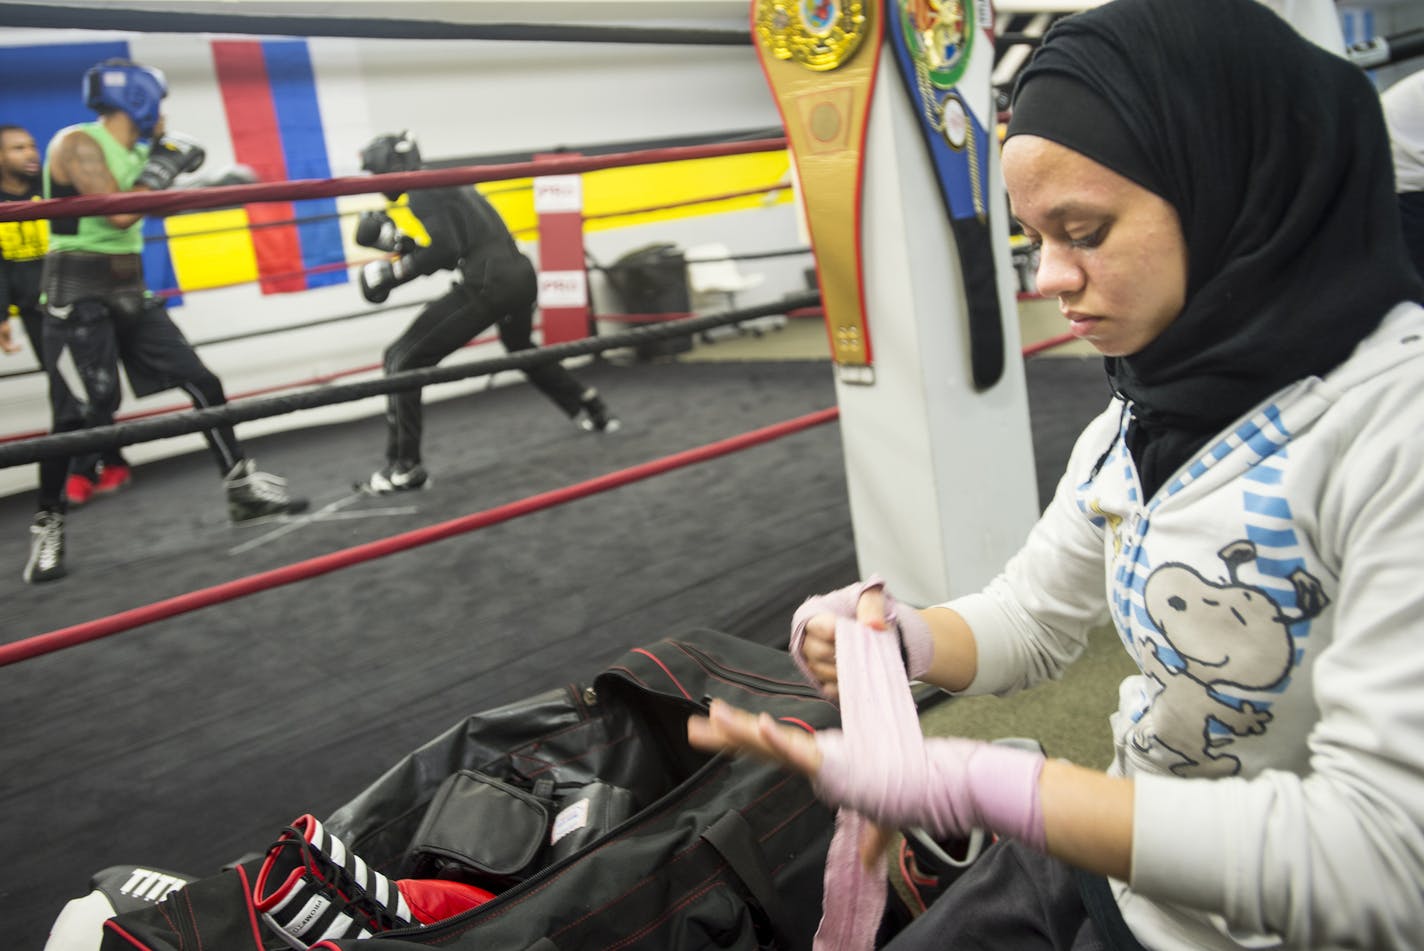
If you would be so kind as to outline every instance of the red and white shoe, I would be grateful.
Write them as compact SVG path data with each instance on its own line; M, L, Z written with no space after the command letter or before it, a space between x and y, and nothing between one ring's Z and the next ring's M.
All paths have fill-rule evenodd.
M302 815L271 845L259 870L254 888L254 905L275 933L292 947L303 951L324 940L370 937L383 932L423 925L458 914L494 897L490 892L456 881L410 879L395 881L373 870L310 815Z

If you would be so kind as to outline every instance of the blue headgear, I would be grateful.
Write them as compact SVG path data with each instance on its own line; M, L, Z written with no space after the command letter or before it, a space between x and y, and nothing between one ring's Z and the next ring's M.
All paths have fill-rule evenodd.
M85 107L98 111L108 108L123 111L133 119L143 137L147 138L152 136L160 116L160 103L167 94L165 75L158 69L125 62L106 62L92 67L86 72L83 85Z

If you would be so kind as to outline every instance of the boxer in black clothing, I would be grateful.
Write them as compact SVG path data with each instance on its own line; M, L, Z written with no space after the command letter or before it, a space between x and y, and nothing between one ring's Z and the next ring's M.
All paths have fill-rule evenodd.
M429 236L430 243L422 246L400 231L385 212L364 212L357 223L356 243L389 253L391 257L365 263L360 274L361 293L372 303L384 302L394 287L441 270L455 270L460 276L445 295L427 304L400 337L384 353L384 367L387 374L434 365L494 324L507 352L531 349L532 318L537 296L536 271L493 206L472 187L447 187L410 192L409 207ZM390 394L388 405L387 465L357 486L377 494L419 489L429 480L421 458L422 408L419 388ZM595 389L584 386L558 362L523 370L530 382L587 432L612 432L619 427ZM417 170L422 166L418 146L409 133L377 136L362 152L362 169L377 174Z

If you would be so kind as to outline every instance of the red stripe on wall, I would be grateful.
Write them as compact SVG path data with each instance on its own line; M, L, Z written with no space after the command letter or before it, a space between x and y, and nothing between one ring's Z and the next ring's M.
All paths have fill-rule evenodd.
M250 166L263 182L286 181L288 176L275 109L260 41L211 41L215 66L237 163ZM263 294L306 290L307 284L302 269L300 240L296 225L254 227L251 233ZM245 206L252 226L295 219L295 211L291 202L265 202Z

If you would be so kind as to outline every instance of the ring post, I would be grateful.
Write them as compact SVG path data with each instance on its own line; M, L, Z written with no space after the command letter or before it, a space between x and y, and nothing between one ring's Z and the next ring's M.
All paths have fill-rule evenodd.
M751 26L793 150L819 268L827 319L843 303L826 272L832 256L843 272L844 233L858 228L854 263L864 301L864 340L874 340L873 363L848 374L838 363L837 386L851 514L860 573L880 572L904 601L924 605L980 589L1021 545L1038 512L1027 399L1019 337L990 79L993 51L991 11L987 2L926 5L906 0L846 0L828 5L824 23L805 20L811 7L753 0ZM863 146L850 138L842 149L803 118L807 101L820 107L809 114L827 124L825 103L856 102L856 84L867 93L864 115L842 116L865 127ZM905 83L894 56L878 54L896 29L932 61L929 83ZM853 30L875 38L846 54L847 62L877 60L873 75L857 79L852 71L810 60ZM857 184L858 205L818 228L818 191L845 186ZM837 231L842 237L829 256L820 237ZM966 210L953 199L972 192L979 204ZM960 160L946 164L934 158L946 145ZM817 174L818 164L840 176ZM952 181L954 171L973 179Z

